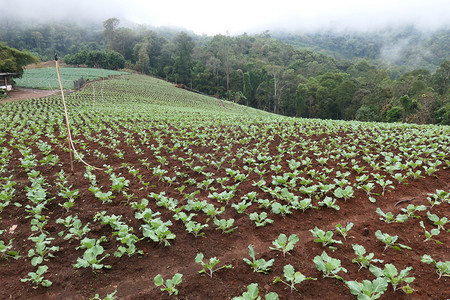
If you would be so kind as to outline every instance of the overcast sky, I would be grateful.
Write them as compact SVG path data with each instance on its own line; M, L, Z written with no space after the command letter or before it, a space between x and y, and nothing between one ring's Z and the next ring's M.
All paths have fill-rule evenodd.
M284 0L260 1L234 0L217 1L209 0L59 0L0 0L0 6L6 14L11 13L18 14L28 18L42 18L42 20L75 18L84 20L89 19L102 21L111 17L118 17L123 21L127 20L140 24L146 24L156 26L177 26L192 30L198 34L206 34L211 35L221 33L240 34L244 32L253 33L260 33L266 30L283 30L307 32L312 30L329 29L341 30L345 29L362 30L378 29L385 26L408 25L414 25L420 29L436 29L444 26L450 28L450 0L307 0L288 1ZM0 19L4 18L5 14L1 12Z

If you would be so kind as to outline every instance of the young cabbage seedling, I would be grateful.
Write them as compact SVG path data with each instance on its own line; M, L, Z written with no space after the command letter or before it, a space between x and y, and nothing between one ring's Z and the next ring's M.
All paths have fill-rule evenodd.
M333 239L333 233L332 231L328 231L326 232L316 227L315 226L314 230L309 230L316 239L315 238L313 242L322 243L322 246L327 246L334 251L334 250L338 249L337 248L333 246L328 246L334 243L343 245L342 241L336 240Z
M213 257L209 259L209 263L207 263L203 262L204 256L201 252L196 255L195 262L201 264L202 268L203 269L199 271L200 274L204 273L209 275L212 278L214 272L224 268L229 269L234 267L231 265L225 265L214 269L215 266L220 263L220 261L217 257Z
M398 236L390 236L390 235L386 233L382 233L379 229L375 232L375 236L381 241L382 241L385 245L384 251L390 247L391 247L397 250L401 251L400 247L401 248L409 250L413 249L412 248L408 246L398 243L396 243Z
M17 260L17 259L21 257L17 251L12 250L12 243L14 239L11 239L7 245L3 242L5 241L0 240L0 259L4 259L13 258Z
M282 235L281 233L277 239L271 243L276 247L270 247L271 250L277 250L282 251L284 258L285 254L292 250L294 246L299 240L298 236L295 234L291 234L288 239L286 235L282 233Z
M260 300L258 285L257 283L253 283L247 286L247 292L244 292L241 296L235 297L234 296L233 300ZM278 300L279 298L278 294L274 292L269 292L271 293L266 294L264 299L267 300Z
M417 217L415 218L420 218L420 216L416 216L415 213L415 212L428 210L426 209L428 208L424 205L418 205L410 204L405 208L400 209L407 214L408 218L410 217L412 218Z
M336 202L337 200L330 197L326 196L323 200L318 202L319 206L325 206L329 208L332 208L338 211L339 209L340 211L340 206L336 204Z
M75 249L86 249L84 253L82 258L77 258L77 263L72 266L78 268L84 268L91 267L92 271L104 268L110 269L112 266L101 264L102 261L110 255L107 254L100 258L96 258L104 253L104 248L99 244L107 239L103 235L99 240L94 239L90 239L86 237L80 241L81 245Z
M230 233L234 231L234 229L236 229L239 227L233 227L234 221L236 221L232 218L228 219L220 219L215 218L214 220L214 224L217 226L216 230L222 230L222 233Z
M167 291L169 295L169 296L174 295L178 295L179 292L176 286L182 282L182 278L183 274L177 273L170 279L164 280L161 274L156 275L154 278L154 284L158 287L162 286L161 291Z
M283 271L284 269L284 276L286 281L282 280L280 277L276 277L274 281L274 283L281 282L285 284L290 287L291 292L292 294L293 290L298 291L295 287L296 284L299 284L306 280L318 280L315 278L308 277L304 276L300 271L295 272L294 267L289 264L284 266Z
M427 231L423 222L424 221L420 221L420 226L424 229L424 233L426 238L424 241L425 242L432 240L439 244L441 244L443 243L438 240L433 238L433 236L437 236L441 233L440 232L439 228L434 228L430 230L432 231Z
M30 272L28 273L28 277L24 278L21 279L21 282L25 282L30 281L34 286L34 288L36 288L40 285L44 287L48 287L52 285L51 281L47 279L44 279L43 274L47 272L48 268L48 266L44 265L40 266L39 266L36 272Z
M396 291L397 287L400 283L404 282L408 284L413 282L415 279L415 277L406 277L412 269L412 267L408 267L398 272L397 268L392 264L386 264L383 269L377 267L373 265L370 265L369 268L370 272L377 277L385 277L389 283L391 283L393 287L394 291Z
M334 192L334 196L338 198L344 198L345 201L353 197L354 193L353 188L350 186L348 186L344 189L340 188L342 187L337 188Z
M284 205L278 202L275 202L271 204L272 213L276 214L280 214L284 217L287 214L291 214L293 213L289 210L290 208L290 206L286 205Z
M436 268L436 272L439 276L438 280L443 276L445 276L450 277L450 261L444 261L446 262L439 261L437 262L429 255L426 254L422 256L421 261L424 263L428 264L432 263L434 264Z
M240 214L244 212L250 205L251 207L252 202L250 201L247 202L245 199L240 202L236 204L234 202L231 206L236 209L236 211Z
M156 242L163 243L164 241L165 247L170 246L169 240L172 240L176 238L176 235L171 232L168 227L172 225L171 220L164 222L159 218L157 218L152 220L147 224L141 226L144 238L145 236Z
M267 217L268 216L266 212L262 211L260 215L256 212L250 214L249 216L250 220L255 221L256 226L259 227L263 227L269 224L273 223L273 220Z
M340 272L340 271L347 272L345 268L341 266L341 260L330 257L329 257L325 251L323 251L323 252L320 256L316 256L313 260L315 264L317 269L323 273L323 277L326 278L333 278L344 281L342 280L344 279L340 276L336 274Z
M246 258L243 258L244 261L253 268L254 272L260 272L258 273L268 274L273 264L274 260L274 259L267 261L266 260L262 258L257 260L255 257L255 253L252 245L251 244L248 246L249 252L249 256L252 258L253 262Z
M47 260L47 257L54 258L54 256L51 252L59 251L59 246L46 247L48 246L54 238L50 238L44 233L43 233L37 237L30 237L29 239L34 242L35 242L35 247L34 249L30 249L28 253L28 257L32 257L31 262L32 266L36 266L40 264L45 260Z
M347 281L346 283L350 290L351 294L356 295L358 299L379 299L383 293L387 290L388 283L386 278L382 277L378 277L372 281L367 280L363 280L363 284L357 281Z
M390 212L385 213L379 208L377 208L375 212L381 216L381 218L378 218L388 224L394 222L402 223L408 220L408 216L404 214L398 214L395 218L394 215Z
M345 227L342 225L340 223L335 226L337 232L339 232L344 238L346 241L346 236L348 235L348 231L352 229L354 225L352 222L348 222L346 226Z
M366 249L362 246L357 244L353 244L352 247L357 257L352 260L353 263L358 263L356 264L360 265L360 269L362 268L366 268L370 265L375 262L383 263L383 260L378 259L374 259L374 253L369 253L369 254L365 256L366 252Z
M445 226L448 222L448 218L446 217L439 218L436 214L432 214L428 211L427 210L427 215L429 220L440 229L445 231L444 224Z

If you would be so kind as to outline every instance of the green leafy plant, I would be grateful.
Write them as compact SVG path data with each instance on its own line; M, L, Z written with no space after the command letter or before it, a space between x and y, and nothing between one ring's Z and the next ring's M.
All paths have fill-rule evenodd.
M323 273L323 277L326 278L333 278L344 281L343 280L342 276L336 275L341 271L346 273L348 271L343 267L341 265L341 261L338 259L333 258L327 255L327 254L324 250L323 253L319 256L314 257L313 261L315 264L317 269Z
M101 263L103 260L109 256L109 253L100 258L97 256L101 256L104 252L104 248L99 244L107 239L104 235L99 239L90 239L86 237L81 240L80 243L81 245L75 249L86 249L82 257L77 257L77 263L72 266L78 268L86 268L91 267L92 271L98 270L103 268L110 269L111 267L110 265L106 265Z
M31 262L32 265L35 266L40 264L45 260L48 258L54 258L54 256L51 252L57 251L59 250L59 246L55 246L49 247L47 246L55 239L48 237L45 233L41 233L39 236L35 237L28 237L31 241L35 242L35 248L30 249L28 253L28 257L32 257Z
M116 191L120 192L125 189L129 187L129 183L131 182L124 177L118 177L114 174L111 174L111 175L110 179L112 183L111 186L111 191Z
M429 264L433 263L434 264L436 268L436 272L439 276L438 280L439 279L443 276L445 276L450 277L450 261L444 261L446 262L438 261L438 262L429 255L427 254L426 254L422 256L421 261L424 263Z
M423 211L427 210L427 207L424 205L418 205L410 204L405 208L400 209L407 214L408 218L412 218L416 217L417 218L421 218L415 215L415 213L419 211Z
M234 208L235 208L238 213L242 213L250 206L251 206L252 203L253 202L244 200L236 204L234 203L230 205Z
M235 297L234 296L233 300L261 300L261 298L259 295L258 283L253 283L247 286L247 291L242 294L241 296ZM269 292L271 293L266 294L264 299L267 300L278 300L279 298L278 294L274 292Z
M340 211L340 206L336 204L336 202L337 200L327 196L323 200L318 202L318 205L321 206L325 206L329 208L332 208L338 211L339 209Z
M345 240L348 234L348 231L352 229L354 225L352 222L347 222L347 225L345 227L342 225L340 223L335 226L336 232L340 233L344 238Z
M125 253L129 257L135 254L143 254L143 250L137 250L136 243L142 239L133 234L133 228L125 224L120 224L113 233L113 236L116 236L117 241L119 241L122 245L118 247L117 251L114 254L115 257L122 257Z
M347 281L346 284L349 287L351 294L356 295L358 300L362 300L379 299L384 292L386 291L388 286L388 282L386 278L382 277L378 277L372 281L366 280L361 283L357 281Z
M99 294L97 293L93 296L95 297L88 299L91 300L114 300L118 298L114 295L118 292L117 291L116 289L115 291L111 293L106 295L104 298L100 298Z
M427 231L427 230L423 222L424 221L420 221L420 226L424 229L424 233L426 238L424 241L425 242L432 240L439 244L442 244L442 242L432 237L437 236L441 233L440 232L439 228L434 228L430 230L432 231Z
M322 246L329 246L330 249L335 250L338 248L329 245L336 244L343 244L342 241L336 240L333 239L333 235L334 235L332 231L328 231L326 232L323 230L316 227L315 226L314 230L309 230L312 234L314 238L315 236L314 242L318 243L322 243Z
M249 215L250 220L254 221L257 227L263 227L269 224L273 223L273 220L269 218L268 219L268 215L266 212L262 212L259 214L256 212L254 212Z
M375 235L377 238L378 239L384 243L385 245L384 251L389 248L391 247L397 250L401 251L400 247L401 248L404 249L411 250L411 247L398 243L396 243L398 236L390 236L389 234L385 233L383 233L379 230L378 229L375 233Z
M274 247L270 247L271 250L277 250L282 252L283 256L294 248L295 244L300 240L296 234L291 234L288 239L286 235L282 233L283 234L280 234L276 240L271 243L275 246Z
M105 193L99 190L96 190L94 194L96 198L100 199L101 200L103 204L112 202L112 198L113 199L116 197L112 195L112 191L109 191ZM91 191L91 188L90 189Z
M402 223L408 220L408 216L404 214L398 214L395 218L394 215L390 212L385 213L379 208L377 208L375 212L381 216L379 219L387 223L397 222Z
M218 227L215 229L220 230L218 229L222 230L222 233L230 233L234 231L234 229L239 228L236 226L237 227L233 227L234 223L235 220L233 218L227 219L219 219L215 218L214 220L214 224Z
M141 225L143 236L149 238L155 242L164 243L165 247L170 246L169 240L172 240L176 238L176 235L169 230L169 228L172 224L171 220L164 222L160 218L156 218L151 220L148 224Z
M73 217L74 216L69 216L64 219L60 218L56 220L57 225L58 224L62 224L67 227L68 232L64 238L65 240L70 239L74 237L78 239L82 237L90 231L89 224L88 222L85 226L82 226L81 220L77 216ZM65 232L64 230L58 233L59 236L63 236Z
M261 258L257 260L255 257L255 253L252 245L250 244L248 247L249 251L249 255L252 259L252 261L246 258L243 259L247 264L251 266L254 272L260 272L258 273L268 274L274 262L274 259L267 261L265 259Z
M148 224L158 216L162 214L159 212L154 212L150 209L152 208L145 208L141 211L139 211L135 213L135 218L143 221Z
M188 232L194 235L194 237L202 236L206 235L205 234L202 230L210 225L206 224L203 224L199 222L194 221L190 221L185 224L186 230Z
M48 287L52 285L52 283L50 280L43 278L43 274L47 272L48 268L48 266L44 265L40 265L42 266L39 266L36 272L29 272L27 277L21 279L21 282L29 282L34 285L34 288L37 288L39 286Z
M390 184L394 183L390 180L384 180L383 178L379 178L376 182L377 183L382 187L382 196L384 196L385 190L388 188L392 188L392 189L395 187Z
M203 262L204 256L201 252L197 254L195 258L195 262L201 264L202 268L203 269L199 271L200 274L204 273L208 275L212 278L213 277L213 273L224 268L229 269L234 267L231 265L226 265L216 268L214 267L221 262L220 261L217 257L214 257L210 258L208 263Z
M383 260L378 259L374 259L374 253L369 253L368 255L364 255L366 254L366 249L362 246L357 244L353 244L352 247L354 251L355 255L357 255L357 257L352 260L353 263L357 263L360 267L360 269L362 268L366 268L373 263L377 262L379 263L383 263Z
M350 186L348 186L344 189L343 189L340 187L337 188L334 192L334 196L338 198L344 198L344 200L348 200L348 199L353 197L354 193L353 188Z
M289 265L285 265L283 269L284 273L284 277L286 281L282 280L280 277L276 277L274 281L274 283L281 282L285 284L290 287L291 293L295 290L298 292L298 291L294 285L299 284L306 280L318 280L315 278L308 277L304 276L300 271L295 272L294 268L292 265L288 264Z
M438 227L438 229L445 230L444 226L448 223L448 218L446 217L439 218L436 214L433 214L428 211L427 212L428 219L434 223L432 224Z
M179 292L176 286L180 284L182 281L183 274L177 273L171 278L173 279L168 279L164 280L161 274L156 275L154 278L154 284L158 287L162 286L160 291L164 291L168 292L169 296L174 295L178 295Z
M11 239L8 244L4 244L6 243L2 240L0 240L0 258L3 259L13 258L17 260L17 259L21 257L17 251L12 250L12 243L14 239Z
M396 267L392 264L386 264L383 269L380 268L373 265L369 265L369 269L374 276L379 277L385 277L389 283L393 286L394 291L396 291L398 285L404 282L408 284L413 282L415 279L415 277L407 277L409 273L412 269L412 267L408 267L404 269L399 272Z

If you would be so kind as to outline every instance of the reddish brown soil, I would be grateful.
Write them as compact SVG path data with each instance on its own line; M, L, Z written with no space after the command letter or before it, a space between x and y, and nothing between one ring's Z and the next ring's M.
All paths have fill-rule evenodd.
M424 242L424 235L418 221L423 220L430 231L432 225L424 213L419 213L420 219L410 219L404 223L385 224L374 211L377 207L397 214L410 203L428 205L427 194L440 189L448 191L450 187L450 173L448 169L439 171L436 177L429 177L416 180L409 179L408 185L395 184L395 190L387 192L385 196L377 196L377 204L369 203L365 192L355 190L355 197L347 201L339 200L340 211L322 207L304 212L298 211L284 217L268 212L275 224L257 228L246 214L239 214L228 204L222 218L234 218L237 228L232 234L222 234L209 220L209 228L205 229L205 237L196 237L187 233L182 222L173 220L171 211L158 207L152 199L149 205L153 211L160 211L162 220L171 220L173 224L169 229L177 235L169 247L144 239L136 245L145 254L129 257L115 258L113 254L118 244L110 227L93 221L96 212L105 211L109 214L122 215L122 220L134 229L135 234L142 238L140 226L144 223L134 218L134 210L125 203L126 199L116 192L112 203L103 204L88 191L89 183L84 176L85 166L75 161L75 169L68 182L81 191L75 205L68 213L58 205L65 201L57 195L59 191L55 184L55 174L62 169L70 175L68 154L57 147L52 153L60 155L62 166L50 167L39 164L37 168L50 184L48 197L56 197L45 207L49 225L44 229L55 239L52 244L60 247L53 258L44 263L50 268L45 277L53 282L52 286L33 288L30 284L19 282L30 272L35 270L26 254L33 244L27 239L30 235L30 220L23 207L28 203L25 188L29 183L26 172L18 166L21 155L15 148L5 177L12 175L17 183L14 201L24 205L20 209L11 204L1 212L0 228L8 230L17 225L14 231L3 234L2 239L14 239L14 249L19 251L22 257L18 260L0 260L0 299L87 299L97 293L102 297L116 290L119 299L166 299L171 298L154 285L153 278L160 273L165 280L178 272L183 274L183 281L179 286L178 299L228 299L242 294L250 283L258 283L261 297L268 292L275 292L283 299L356 299L342 281L328 278L324 279L313 263L314 257L325 251L331 256L341 260L348 273L339 273L346 280L374 280L373 275L366 269L361 270L351 261L355 256L351 244L360 244L386 263L393 263L399 270L410 266L414 268L409 275L417 277L411 286L415 291L412 295L407 295L400 290L394 293L391 285L381 299L445 299L450 297L450 279L443 276L439 281L434 267L420 262L421 255L427 253L444 261L450 259L450 234L442 231L438 238L444 244L437 244L431 241ZM94 165L100 166L106 163L131 181L129 193L134 193L138 202L152 192L159 193L163 191L183 204L187 201L175 188L182 185L181 180L172 185L162 182L140 163L138 159L148 158L152 168L159 165L149 147L145 149L143 154L138 155L124 142L126 138L121 134L119 147L126 153L124 161L112 155L111 150L89 141L86 147L100 150L111 155L105 162L90 154L84 158ZM103 235L109 239L102 244L110 256L103 262L112 266L111 270L102 269L95 273L88 269L76 269L72 266L84 251L74 249L80 245L77 240L67 241L56 235L64 226L55 223L56 219L76 214L85 223L90 222L91 231L87 236L98 238ZM346 240L335 234L335 238L344 242L335 252L315 242L309 230L316 226L325 230L333 229L338 222L342 224L353 222L354 226ZM274 277L283 275L283 267L287 264L291 264L305 275L317 278L297 285L299 292L290 293L289 289L281 283L273 283ZM200 266L193 261L198 252L202 252L207 259L217 256L223 264L232 264L234 268L220 270L211 278L199 275ZM269 275L253 272L242 258L249 258L247 246L253 244L257 258L276 259ZM280 233L297 234L301 240L285 258L280 252L268 249ZM383 250L384 245L373 236L376 230L400 236L399 242L411 246L412 250L399 251L392 249ZM205 177L183 165L171 156L186 157L186 153L176 149L174 153L164 150L161 154L167 156L170 170L177 166L190 177L202 182ZM258 198L272 198L251 184L260 178L253 172L241 185L231 202L238 203L242 196L253 190L258 190ZM125 161L138 169L150 187L146 188L122 166ZM209 166L203 172L215 172L215 178L226 176L225 169L232 166L227 159L220 169ZM107 189L111 184L109 176L102 171L94 171L99 185ZM440 216L450 216L450 209L448 203L433 207L432 212ZM194 153L213 153L212 146L192 146ZM205 199L218 207L223 205L208 198L209 191L203 191L196 196L201 200ZM276 136L270 143L270 153L275 156L280 138ZM244 163L238 159L233 168L244 172ZM32 148L40 160L43 156L31 142ZM187 187L183 193L192 193L197 188ZM165 143L172 147L174 143L165 135ZM269 181L274 172L270 170L264 177ZM398 201L413 198L410 202L404 202L394 207ZM220 193L221 185L214 181L213 185ZM248 212L260 211L253 204ZM283 170L288 170L287 163L282 161ZM206 222L204 214L196 220ZM314 162L313 167L318 170L322 167ZM235 152L239 145L234 145L231 153ZM176 176L171 170L166 176ZM352 183L356 175L352 172ZM3 146L10 148L5 141Z
M8 92L8 96L5 98L0 98L0 104L8 102L26 99L31 99L48 97L49 96L58 94L59 90L49 90L33 89L16 87L12 91Z

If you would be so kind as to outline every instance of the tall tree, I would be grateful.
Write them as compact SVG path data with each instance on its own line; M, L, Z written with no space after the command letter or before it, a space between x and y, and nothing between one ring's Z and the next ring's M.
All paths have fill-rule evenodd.
M175 36L173 42L175 46L175 52L174 73L178 75L178 79L185 84L190 83L191 77L192 57L193 51L195 44L190 36L185 33L186 32L181 32Z
M432 81L437 92L441 95L445 95L449 89L450 85L450 60L445 60L440 66L440 67L435 73L432 77Z
M104 37L107 43L110 43L113 39L115 32L117 28L120 23L120 19L116 18L109 18L103 22L104 31L103 32Z
M15 77L21 77L24 70L24 66L31 63L38 63L39 59L32 54L20 51L14 48L7 47L0 42L0 72L5 73L16 73Z

